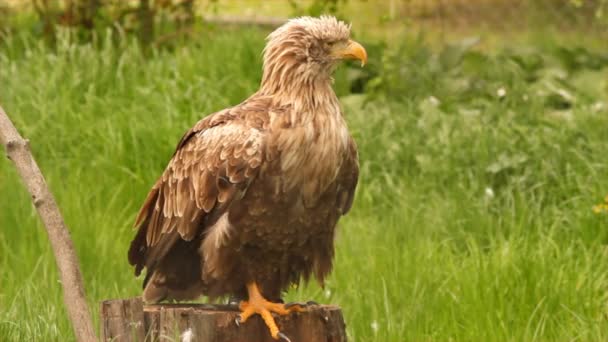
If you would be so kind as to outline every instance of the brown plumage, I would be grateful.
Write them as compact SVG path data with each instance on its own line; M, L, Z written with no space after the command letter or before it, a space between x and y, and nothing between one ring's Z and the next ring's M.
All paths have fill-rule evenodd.
M227 295L247 298L247 284L256 283L264 297L279 301L282 292L292 284L313 276L321 283L331 270L334 251L334 238L337 221L351 208L358 176L357 146L349 134L336 96L331 87L331 74L339 59L356 58L366 61L365 49L349 39L350 27L332 17L311 18L305 17L291 20L270 35L264 54L264 71L260 90L239 105L212 114L200 121L182 137L166 169L151 190L136 220L138 231L129 249L129 262L134 265L137 276L146 267L144 299L150 303L168 299L193 299L205 294L213 298Z

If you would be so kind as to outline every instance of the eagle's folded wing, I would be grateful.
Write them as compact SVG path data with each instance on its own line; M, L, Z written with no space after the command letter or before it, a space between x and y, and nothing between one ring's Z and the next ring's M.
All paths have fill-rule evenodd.
M233 199L242 195L256 175L264 159L263 132L246 124L243 120L226 110L202 120L184 135L166 169L149 194L137 217L136 224L139 230L129 249L129 262L136 267L136 274L140 273L144 266L148 268L148 273L169 250L179 238L188 241L200 234L218 218Z
M336 180L339 184L338 200L337 207L340 211L340 215L344 215L351 209L353 202L358 181L359 171L359 165L357 147L354 139L350 138L344 162L341 167L340 172Z

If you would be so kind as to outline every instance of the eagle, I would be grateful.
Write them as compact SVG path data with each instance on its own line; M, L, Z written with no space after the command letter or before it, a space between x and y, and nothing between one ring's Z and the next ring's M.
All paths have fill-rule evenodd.
M242 323L256 313L262 317L274 339L287 338L278 328L271 313L282 315L306 309L304 304L284 305L281 296L290 286L314 277L321 285L332 268L336 227L339 219L351 209L358 180L359 164L356 143L349 133L338 98L332 88L332 73L342 59L359 59L362 67L368 59L364 47L350 38L350 26L332 16L292 18L268 35L263 54L263 71L260 89L238 105L218 111L203 118L184 134L166 168L147 196L134 223L137 231L128 251L128 259L138 277L146 269L142 296L145 302L156 303L165 300L189 300L204 296L213 299L224 297L239 299L240 314L236 321Z

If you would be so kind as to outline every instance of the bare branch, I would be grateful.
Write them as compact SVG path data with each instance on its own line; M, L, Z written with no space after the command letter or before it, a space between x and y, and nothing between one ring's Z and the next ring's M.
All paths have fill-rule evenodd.
M14 163L32 198L34 204L43 222L48 234L58 267L64 295L64 301L78 341L96 341L97 339L85 297L84 287L78 261L70 235L58 208L54 198L50 192L42 174L29 149L29 142L21 137L4 110L0 106L0 141L5 145L8 156Z

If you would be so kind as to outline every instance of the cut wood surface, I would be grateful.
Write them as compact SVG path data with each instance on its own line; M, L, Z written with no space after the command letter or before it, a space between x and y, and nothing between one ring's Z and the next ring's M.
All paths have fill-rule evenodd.
M166 341L245 342L276 342L270 335L268 329L258 315L252 317L246 322L238 325L234 322L239 314L237 306L197 304L167 304L143 305L140 298L103 301L101 305L102 332L104 341ZM292 342L343 342L347 340L342 312L339 307L330 305L309 306L307 312L295 313L285 316L275 316L276 321L282 332L289 337Z

